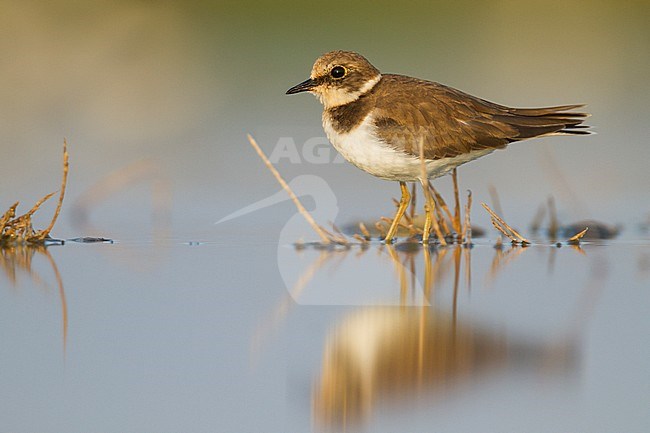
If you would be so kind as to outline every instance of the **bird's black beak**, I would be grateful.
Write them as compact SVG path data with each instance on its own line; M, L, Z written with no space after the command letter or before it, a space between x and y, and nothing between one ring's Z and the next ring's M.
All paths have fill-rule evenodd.
M310 78L293 87L286 91L286 94L293 94L302 92L309 91L314 88L317 84L316 84L315 80L314 80Z

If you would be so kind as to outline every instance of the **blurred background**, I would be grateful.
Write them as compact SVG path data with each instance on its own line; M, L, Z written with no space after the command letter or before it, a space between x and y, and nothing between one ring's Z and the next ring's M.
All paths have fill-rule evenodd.
M399 195L398 185L372 178L348 164L313 164L304 159L302 145L311 138L323 136L320 105L311 95L285 96L285 90L308 77L313 61L322 53L336 48L361 52L382 71L400 73L438 81L492 101L513 106L538 106L585 102L597 135L586 137L552 137L516 145L460 169L461 189L473 189L476 202L489 200L487 185L497 187L507 216L527 224L539 204L555 194L561 215L573 218L594 217L614 223L639 222L647 211L650 154L647 103L650 97L650 3L646 1L422 1L396 2L188 1L0 1L0 145L3 173L0 189L0 206L7 207L17 198L27 204L59 186L61 142L67 137L71 159L68 202L106 175L141 160L153 161L171 182L174 225L195 223L209 229L212 222L279 189L247 142L244 134L252 133L269 155L284 136L296 143L300 164L283 157L276 164L287 179L307 173L324 177L338 197L340 211L337 221L388 214L394 209L388 197ZM132 223L142 211L143 223L148 223L148 186L145 181L132 192L115 197L94 218L110 233L110 224ZM266 219L282 221L294 210L288 205L266 213ZM65 210L56 235L71 235ZM449 192L449 178L436 183ZM476 218L488 221L483 212L475 212Z

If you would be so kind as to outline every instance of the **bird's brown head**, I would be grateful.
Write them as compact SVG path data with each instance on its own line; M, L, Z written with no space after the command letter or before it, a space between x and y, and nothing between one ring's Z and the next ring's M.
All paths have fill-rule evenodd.
M291 94L307 91L316 95L327 109L346 104L355 100L368 91L381 79L381 74L369 61L359 54L351 51L331 51L318 58L314 64L309 79L289 89L286 93Z

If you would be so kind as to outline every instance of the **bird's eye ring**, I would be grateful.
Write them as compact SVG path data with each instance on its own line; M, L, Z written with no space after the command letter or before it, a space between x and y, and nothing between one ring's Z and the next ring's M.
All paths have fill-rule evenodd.
M347 73L347 69L342 66L334 66L330 71L330 76L335 79L338 79L343 78Z

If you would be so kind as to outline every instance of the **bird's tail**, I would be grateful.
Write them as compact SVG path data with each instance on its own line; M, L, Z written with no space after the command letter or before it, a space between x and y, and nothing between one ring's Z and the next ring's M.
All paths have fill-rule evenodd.
M569 111L584 107L584 104L575 104L561 106L538 108L507 108L505 113L495 115L496 119L512 126L519 131L519 135L515 141L517 140L548 135L588 135L594 133L589 130L589 126L583 124L584 120L591 115L584 112L577 112Z

